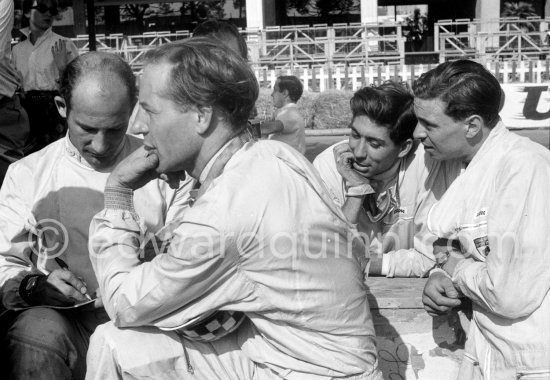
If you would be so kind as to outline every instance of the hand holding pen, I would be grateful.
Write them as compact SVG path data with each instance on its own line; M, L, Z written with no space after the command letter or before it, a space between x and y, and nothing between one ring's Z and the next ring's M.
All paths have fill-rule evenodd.
M65 261L58 257L56 257L55 260L58 265L63 269L69 271L70 271L68 266ZM87 293L86 285L83 281L81 282L85 285L83 287L77 288L87 299L91 301L92 300L91 296Z
M65 262L61 259L57 258L54 259L61 268L51 271L49 275L38 282L36 288L33 292L33 305L58 306L68 306L91 300L91 298L87 293L87 288L85 283L73 273L70 270Z

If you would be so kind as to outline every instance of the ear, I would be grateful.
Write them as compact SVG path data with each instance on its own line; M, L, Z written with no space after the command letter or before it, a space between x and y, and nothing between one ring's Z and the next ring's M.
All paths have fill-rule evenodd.
M210 127L214 112L213 107L207 106L201 107L197 106L195 110L196 114L196 124L195 129L198 135L202 135L206 133Z
M282 91L284 97L290 99L289 95L289 91L286 89Z
M400 151L398 155L399 158L402 158L408 155L411 150L413 146L413 139L409 138L401 144L400 149Z
M481 134L484 124L484 122L482 118L478 115L471 115L465 119L465 123L466 133L465 135L467 139L472 139L476 137L480 132Z
M60 96L55 96L54 98L54 102L57 108L59 115L64 118L67 118L67 108L65 100Z

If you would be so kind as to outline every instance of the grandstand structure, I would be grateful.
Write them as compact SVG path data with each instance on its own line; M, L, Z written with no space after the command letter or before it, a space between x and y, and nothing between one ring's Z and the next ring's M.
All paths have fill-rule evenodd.
M402 25L397 23L349 23L329 26L325 24L280 26L241 29L241 32L247 41L250 61L262 83L271 83L276 72L287 72L298 73L312 89L335 88L342 86L356 87L355 83L374 83L381 79L400 78L408 81L421 73L431 65L405 65L405 58L411 52L405 52L405 39L402 34ZM459 58L475 59L487 65L505 83L520 79L538 83L550 80L548 71L550 55L550 18L520 19L506 18L492 20L494 32L479 33L480 25L489 22L476 19L442 20L435 22L434 36L435 48L433 52L421 52L433 56L433 64ZM150 32L139 35L105 34L96 34L96 49L120 54L127 60L136 72L140 72L144 52L163 44L188 38L192 35L187 31L166 32ZM89 46L88 35L79 35L73 40L82 53L87 51Z

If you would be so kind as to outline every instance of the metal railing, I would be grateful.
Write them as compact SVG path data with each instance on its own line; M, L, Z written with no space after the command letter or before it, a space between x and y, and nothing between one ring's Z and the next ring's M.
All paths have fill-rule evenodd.
M550 23L550 18L542 19L537 17L524 19L514 18L505 18L490 20L483 20L477 19L441 20L435 23L434 40L434 50L439 53L439 62L460 57L478 59L483 62L508 59L523 60L537 60L550 54L550 37L548 27Z
M251 28L240 30L248 44L250 60L254 67L265 67L271 69L292 69L318 66L361 65L383 65L404 64L406 39L403 35L403 25L396 23L385 23L371 24L351 23L349 24L335 24L329 27L325 24L281 26L266 27L265 29ZM533 18L521 19L506 18L486 21L475 19L439 20L434 26L434 51L430 52L410 53L438 55L439 62L459 58L468 58L486 62L509 60L544 60L550 53L550 19ZM103 34L96 34L96 45L98 50L109 51L120 54L131 64L135 71L139 71L142 65L141 60L146 51L166 43L188 38L190 34L187 30L174 32L150 32L139 35ZM73 40L82 53L88 50L88 35L79 35Z

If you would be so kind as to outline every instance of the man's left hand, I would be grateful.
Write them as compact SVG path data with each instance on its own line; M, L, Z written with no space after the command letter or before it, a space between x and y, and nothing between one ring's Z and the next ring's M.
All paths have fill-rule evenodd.
M159 164L159 159L157 155L154 151L147 151L144 147L140 147L118 164L108 178L106 186L111 187L127 188L133 190L139 189L152 180L158 177L156 170Z

